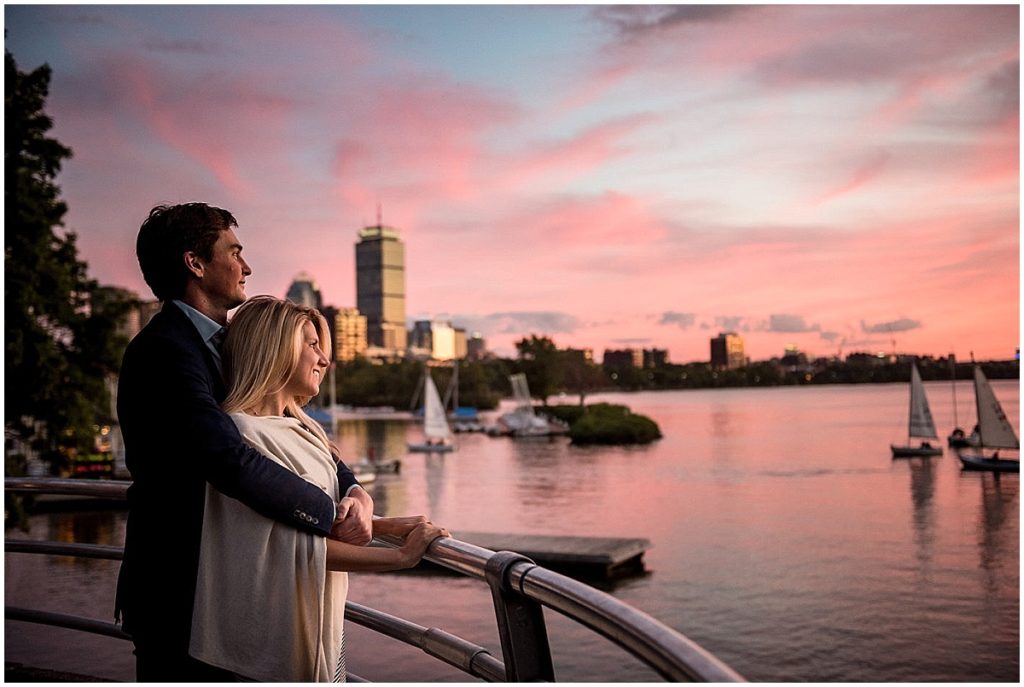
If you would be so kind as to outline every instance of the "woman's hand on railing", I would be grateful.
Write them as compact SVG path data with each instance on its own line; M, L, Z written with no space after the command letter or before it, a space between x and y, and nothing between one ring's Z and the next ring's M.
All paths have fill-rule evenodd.
M407 567L412 567L419 563L430 544L438 538L450 536L448 530L429 522L420 522L411 528L406 535L400 549Z

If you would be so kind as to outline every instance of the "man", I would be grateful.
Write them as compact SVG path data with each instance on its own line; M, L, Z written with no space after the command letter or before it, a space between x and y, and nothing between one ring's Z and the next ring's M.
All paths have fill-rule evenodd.
M137 253L143 276L164 307L129 345L124 356L118 390L118 413L133 485L128 490L129 514L115 610L125 631L134 637L138 681L216 681L233 679L233 675L189 657L188 649L199 556L206 483L266 516L309 532L363 546L371 539L373 502L346 466L339 464L340 492L349 496L337 505L322 490L244 444L233 422L218 406L225 396L218 348L229 311L245 301L245 278L252 273L233 228L238 224L230 212L200 203L154 207L138 232Z

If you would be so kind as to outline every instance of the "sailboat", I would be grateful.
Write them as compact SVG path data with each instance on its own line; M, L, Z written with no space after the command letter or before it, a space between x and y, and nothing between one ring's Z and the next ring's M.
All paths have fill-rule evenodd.
M509 377L516 405L514 410L500 416L497 421L497 425L488 429L488 433L494 435L509 435L517 437L546 436L564 434L568 433L568 425L564 422L554 418L543 417L536 414L532 402L525 373L517 373Z
M908 425L908 443L904 446L891 445L892 458L940 456L943 452L941 447L932 445L927 441L923 441L916 447L912 443L914 437L925 439L937 439L938 437L919 371L915 363L911 363L910 402Z
M965 431L959 426L956 390L956 361L954 353L950 353L949 357L950 367L950 375L952 386L953 412L954 414L954 428L947 438L947 442L949 446L954 448L971 447L975 447L979 446L979 442L976 425L971 435L967 435Z
M1019 454L1017 459L999 458L999 449L1010 449L1019 451L1019 440L1012 426L1008 420L986 377L979 366L975 365L974 370L975 397L978 419L979 453L957 452L964 469L1003 472L1019 472ZM992 455L985 455L984 448L996 449Z
M424 380L424 429L425 441L421 443L408 443L408 450L416 452L449 452L454 450L454 446L450 443L451 433L447 420L444 407L437 389L428 371L425 371Z

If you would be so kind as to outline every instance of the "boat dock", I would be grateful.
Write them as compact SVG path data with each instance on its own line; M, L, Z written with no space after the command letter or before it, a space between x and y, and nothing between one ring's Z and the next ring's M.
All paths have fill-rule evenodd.
M651 546L650 540L642 538L560 536L459 531L451 533L454 537L471 544L495 551L514 551L531 559L536 563L574 578L595 579L611 579L644 573L643 555Z

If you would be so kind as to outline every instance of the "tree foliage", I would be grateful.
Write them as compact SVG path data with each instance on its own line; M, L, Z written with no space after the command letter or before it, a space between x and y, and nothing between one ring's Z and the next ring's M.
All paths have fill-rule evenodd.
M531 335L515 343L518 355L516 366L518 371L526 374L531 396L547 406L547 398L561 389L564 381L563 357L550 337Z
M89 447L93 437L92 426L109 415L108 377L117 370L125 341L118 333L119 325L133 301L125 291L100 286L87 275L87 264L78 258L75 233L63 230L63 219L67 210L54 179L73 152L48 134L54 123L44 110L50 82L50 68L44 65L31 72L20 72L10 52L5 52L5 376L5 427L32 441L45 457L54 458L61 447Z

